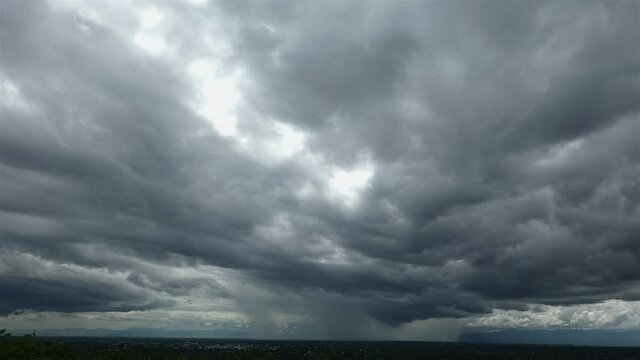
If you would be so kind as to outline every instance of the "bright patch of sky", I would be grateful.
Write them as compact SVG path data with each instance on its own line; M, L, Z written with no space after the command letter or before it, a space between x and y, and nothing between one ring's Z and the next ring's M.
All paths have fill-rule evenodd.
M371 161L365 159L352 168L344 168L336 167L332 170L328 185L330 196L336 199L348 208L352 208L358 205L363 192L369 185L374 173L374 167Z
M166 26L163 26L164 17L160 10L156 8L150 8L142 11L139 18L140 28L133 39L134 43L152 55L161 55L168 51L168 45L165 39Z
M233 71L230 73L221 68L222 66L214 61L198 60L191 63L188 67L188 71L191 76L197 90L194 103L193 105L197 112L211 122L216 131L221 135L235 138L240 140L241 138L237 128L237 119L235 114L236 108L241 100L240 92L237 85L240 75L238 71Z

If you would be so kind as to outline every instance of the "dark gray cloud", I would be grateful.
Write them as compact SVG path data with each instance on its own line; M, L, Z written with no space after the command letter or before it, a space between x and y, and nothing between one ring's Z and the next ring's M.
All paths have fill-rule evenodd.
M640 128L640 35L638 2L624 1L605 3L454 3L362 2L328 3L261 2L200 4L156 3L161 20L139 18L144 4L127 13L116 6L6 1L0 5L0 67L3 87L0 140L0 286L0 313L7 314L22 308L40 311L83 312L207 307L206 298L247 316L268 337L279 314L289 311L308 315L328 331L308 332L314 336L334 336L328 313L339 308L351 309L353 337L365 332L371 318L393 326L421 319L462 318L490 313L495 309L524 310L536 304L565 305L596 303L610 299L639 300L640 260L640 152L636 144ZM213 63L194 77L189 71L196 60ZM220 131L220 122L233 116L232 130ZM204 101L196 83L204 81Z
M5 314L13 312L19 309L29 309L43 311L60 311L64 312L91 311L120 311L143 310L170 304L166 302L150 299L141 299L140 294L126 292L118 287L107 287L92 282L88 283L78 283L70 279L60 282L21 277L3 276L0 280L4 292L1 312Z

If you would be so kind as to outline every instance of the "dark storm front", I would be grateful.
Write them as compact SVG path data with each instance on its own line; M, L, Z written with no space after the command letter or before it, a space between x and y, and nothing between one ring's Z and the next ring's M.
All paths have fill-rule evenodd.
M620 347L548 346L524 345L509 345L458 343L414 342L348 341L294 341L182 339L52 338L40 341L62 341L71 343L77 355L77 360L94 359L155 359L159 360L180 359L341 359L475 359L518 360L522 359L561 360L602 360L606 359L621 360L640 359L640 348Z
M49 336L155 337L265 339L457 341L460 333L489 332L467 342L534 343L538 341L595 346L640 346L640 336L619 340L624 331L640 330L640 50L640 0L592 1L297 1L263 0L116 1L0 0L0 325L13 333L0 350L43 352L79 351L77 359L248 358L332 358L445 359L449 358L636 359L635 350L393 343L244 342L69 340L75 348L39 338ZM61 356L1 356L0 360L67 359Z

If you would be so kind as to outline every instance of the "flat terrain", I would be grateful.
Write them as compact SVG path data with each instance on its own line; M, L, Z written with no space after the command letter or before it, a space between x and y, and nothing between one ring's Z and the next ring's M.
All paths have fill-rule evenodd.
M41 338L36 341L69 343L76 359L151 359L155 360L174 359L345 359L482 359L507 360L511 359L570 360L574 359L589 360L605 360L640 359L640 348L626 348L559 346L501 345L458 343L404 342L366 342L284 341L181 339L135 339L97 338Z

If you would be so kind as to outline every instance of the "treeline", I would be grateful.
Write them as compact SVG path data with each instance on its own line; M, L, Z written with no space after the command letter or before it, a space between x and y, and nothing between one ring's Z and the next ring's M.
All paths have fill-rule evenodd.
M239 353L235 352L226 352L214 354L195 353L185 354L184 351L169 349L132 349L128 350L116 349L93 349L88 351L78 350L67 342L36 339L36 332L14 336L5 329L0 329L0 360L144 360L205 360L214 359L218 360L275 359L272 354L260 354L252 352Z
M67 343L45 342L35 340L35 332L16 337L12 336L6 329L0 329L0 360L75 360L76 356L71 345Z
M398 360L427 359L450 360L582 360L640 360L640 348L617 348L510 345L464 344L438 344L386 343L351 346L338 343L321 346L311 343L307 345L299 344L295 347L275 349L271 348L223 349L210 350L202 349L182 349L171 346L131 346L121 347L89 342L70 343L52 339L36 338L36 332L13 337L5 330L0 330L0 360L230 360L276 359L285 360Z

